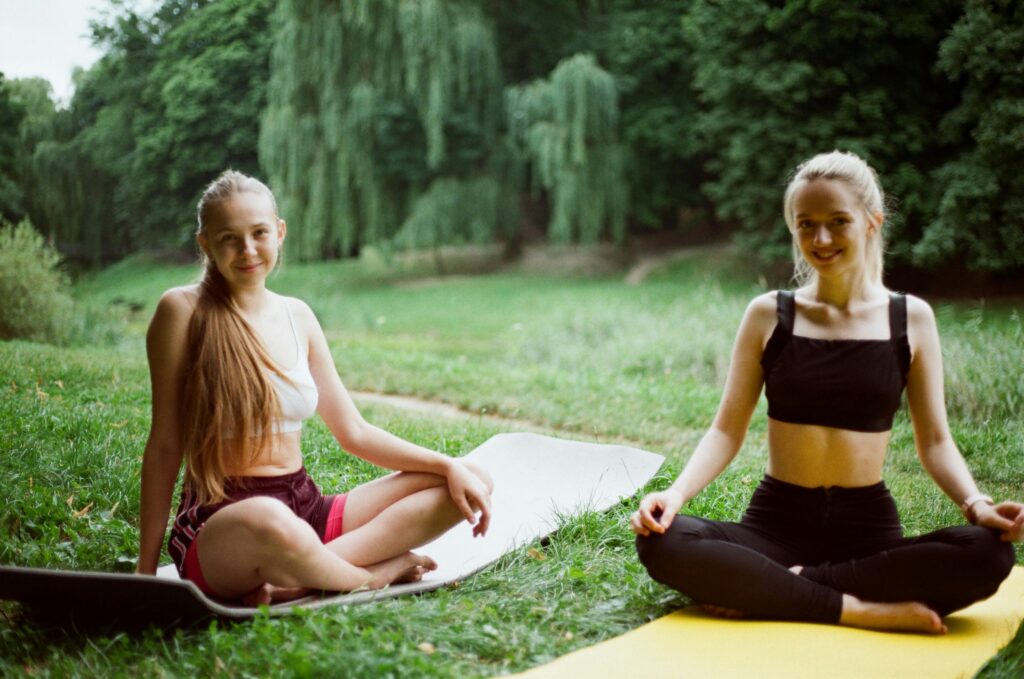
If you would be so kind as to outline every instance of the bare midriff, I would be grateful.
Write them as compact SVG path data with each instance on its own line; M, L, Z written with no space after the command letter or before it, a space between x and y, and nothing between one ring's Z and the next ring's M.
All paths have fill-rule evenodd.
M776 479L804 487L836 486L851 487L869 486L880 482L890 432L861 432L816 425L794 424L769 418L769 459L767 473Z
M228 476L277 476L295 472L302 468L303 463L300 445L301 437L301 431L274 434L267 445L252 462L243 467L229 470Z

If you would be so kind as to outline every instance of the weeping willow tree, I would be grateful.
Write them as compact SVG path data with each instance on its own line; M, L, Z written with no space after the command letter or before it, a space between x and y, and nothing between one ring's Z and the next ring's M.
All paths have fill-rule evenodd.
M501 76L493 30L477 6L462 0L282 0L277 9L267 106L260 134L260 160L279 198L281 212L293 225L290 250L303 259L352 254L363 244L398 240L407 244L436 243L463 232L476 240L490 239L499 225L501 192L495 163L499 144ZM459 196L474 202L484 217L467 220Z
M624 176L626 152L618 137L619 115L617 90L612 76L598 66L591 55L578 54L559 63L548 78L506 90L506 125L515 174L520 186L534 193L545 191L550 194L552 205L548 236L552 242L594 242L607 232L617 241L623 237L628 206L628 191Z
M69 141L45 140L37 146L27 165L32 184L44 188L33 195L33 219L45 226L44 232L49 240L67 257L97 266L104 261L122 256L130 250L130 239L121 222L109 218L112 213L116 184L114 177L84 149L80 139Z

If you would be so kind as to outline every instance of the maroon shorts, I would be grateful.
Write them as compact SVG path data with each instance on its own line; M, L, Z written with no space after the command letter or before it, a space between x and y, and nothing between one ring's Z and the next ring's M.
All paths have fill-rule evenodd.
M280 500L299 517L311 525L324 543L330 542L341 534L346 495L324 495L303 468L293 473L270 477L249 476L227 478L225 484L226 500L212 505L198 505L193 486L186 482L168 543L168 550L181 576L196 583L205 594L212 594L199 568L195 539L207 520L215 513L226 506L251 497L270 497Z

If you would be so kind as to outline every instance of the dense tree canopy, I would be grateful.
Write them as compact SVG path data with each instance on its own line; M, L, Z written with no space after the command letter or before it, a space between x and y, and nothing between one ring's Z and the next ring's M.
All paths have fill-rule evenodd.
M948 264L1012 273L1024 267L1024 190L1017 167L1024 147L1024 7L1011 0L939 0L927 3L821 0L391 0L166 0L145 16L118 0L93 32L105 55L76 79L76 93L68 109L55 109L44 83L0 81L0 212L14 219L26 215L69 256L97 261L142 248L182 247L191 240L194 202L204 183L228 165L269 179L293 229L293 252L303 258L345 256L370 243L415 247L539 234L556 241L618 239L626 232L654 228L738 236L743 243L769 258L788 252L780 207L782 187L797 163L814 153L839 148L858 152L876 167L893 202L889 250L893 260L929 268Z
M925 227L923 237L914 247L915 262L926 266L962 256L974 267L995 270L1024 266L1024 176L1019 169L1024 155L1024 3L1007 0L969 0L963 14L941 46L938 63L940 70L963 86L960 103L943 118L941 130L946 140L955 148L955 156L935 173L936 185L940 187L936 219Z
M39 189L28 210L32 220L69 255L98 262L144 247L181 247L194 229L194 205L202 186L227 165L257 173L256 148L259 115L263 108L269 45L267 26L271 0L166 0L151 17L126 9L93 26L95 40L106 49L104 56L88 71L77 73L75 95L68 109L28 117L22 131L27 181Z
M131 193L123 196L125 209L130 213L138 237L147 242L179 243L189 239L194 228L193 207L203 186L228 166L252 174L260 174L257 158L259 119L264 106L270 43L268 22L273 0L218 0L192 10L182 8L180 23L168 22L142 89L143 103L133 122L135 141L131 154Z
M785 253L788 236L781 217L782 189L797 163L817 153L837 148L857 152L877 169L887 192L899 198L896 227L890 233L891 250L904 255L917 239L933 200L930 176L940 158L935 132L942 114L956 101L956 91L932 66L940 42L957 15L958 2L951 0L923 3L893 3L880 0L852 5L841 0L792 0L782 5L764 0L738 0L728 3L696 0L685 18L685 35L692 49L696 88L702 103L696 126L708 157L706 168L711 178L702 186L721 218L733 220L762 248L775 243L777 253Z
M613 78L598 66L590 55L578 55L559 63L548 79L540 79L521 87L511 87L507 93L507 123L509 142L514 157L522 167L517 172L525 189L550 191L553 205L548 234L554 242L596 241L608 226L614 238L621 239L624 229L627 204L627 191L624 179L624 151L618 139L619 118L618 95Z
M301 258L353 253L362 244L389 240L403 229L403 239L416 244L467 235L490 239L498 225L483 215L498 215L495 201L501 196L494 167L500 112L501 77L492 27L476 5L454 1L352 0L342 3L331 0L282 0L276 14L272 75L261 137L261 159L279 196L282 211L302 227L291 239ZM456 209L464 199L480 209L480 218L466 224Z
M26 112L12 91L11 84L0 72L0 217L12 222L16 221L24 215L21 180L18 174L17 157L19 146L19 129Z

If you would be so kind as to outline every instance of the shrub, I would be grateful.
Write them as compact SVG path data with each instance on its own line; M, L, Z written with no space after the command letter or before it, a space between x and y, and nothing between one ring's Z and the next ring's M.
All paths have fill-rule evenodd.
M61 260L60 255L44 242L43 238L28 221L24 220L15 226L0 220L0 339L21 339L57 343L61 343L68 338L68 327L73 311L73 303L68 291L69 283L59 267Z

